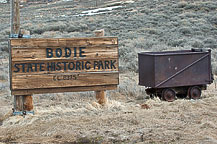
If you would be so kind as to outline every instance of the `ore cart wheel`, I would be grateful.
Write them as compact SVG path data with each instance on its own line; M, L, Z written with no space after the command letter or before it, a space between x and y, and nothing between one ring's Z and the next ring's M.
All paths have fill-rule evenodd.
M174 90L172 89L164 89L162 92L162 99L168 101L169 102L173 102L175 100L176 94Z
M201 89L197 86L193 86L195 87L190 87L188 90L188 95L190 99L199 99L201 96Z

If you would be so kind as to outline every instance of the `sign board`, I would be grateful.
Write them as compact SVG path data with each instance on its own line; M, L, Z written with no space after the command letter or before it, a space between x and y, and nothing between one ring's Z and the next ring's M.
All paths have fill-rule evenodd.
M115 89L119 83L118 39L115 37L100 37L98 38L69 38L65 39L61 38L57 39L10 39L10 70L11 90L13 95L23 95L44 93L82 91L94 91Z

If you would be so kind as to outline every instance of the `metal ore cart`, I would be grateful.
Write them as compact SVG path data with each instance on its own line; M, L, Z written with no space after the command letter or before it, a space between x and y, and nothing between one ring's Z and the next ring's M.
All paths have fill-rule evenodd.
M187 96L192 99L196 99L200 98L201 94L201 90L205 90L207 88L207 84L211 84L213 82L213 78L211 64L211 50L193 49L191 50L172 51L158 52L142 52L138 54L139 72L139 85L147 87L146 91L148 95L153 95L158 96L164 100L169 101L174 101L176 98L176 96L180 96L185 97Z

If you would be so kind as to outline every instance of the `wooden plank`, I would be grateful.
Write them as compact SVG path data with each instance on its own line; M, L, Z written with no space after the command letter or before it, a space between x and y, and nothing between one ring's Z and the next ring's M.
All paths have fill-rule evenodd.
M19 90L14 90L12 91L12 95L30 95L34 94L49 93L56 93L71 92L75 92L90 91L94 91L113 90L117 89L117 85L102 85L98 86L94 86L80 87L70 87L56 88L40 89L35 89Z
M107 72L112 71L110 72L117 71L118 71L118 64L119 62L117 58L115 59L103 59L83 60L58 60L52 61L54 60L44 61L34 61L16 62L12 62L12 76L21 75L40 74L49 74L66 73L85 72Z
M48 49L45 49L48 47L38 48L33 48L35 47L27 48L13 48L12 46L12 57L13 61L40 60L48 60L52 59L54 60L63 59L61 60L68 59L78 59L80 54L79 53L79 47L75 47L71 46L69 47L52 47ZM83 56L82 59L88 59L95 58L93 59L108 58L118 58L118 46L116 45L107 45L103 46L94 46L82 47ZM56 54L56 52L60 52L61 50L61 56ZM47 55L50 55L48 54L52 55L52 58L48 58Z
M12 79L12 90L21 89L27 89L46 88L65 87L87 86L104 85L114 85L119 83L119 74L118 72L108 73L103 73L97 72L95 73L73 73L53 74L49 74L39 75L41 74L33 75L21 75L13 76Z
M11 45L14 49L15 47L17 48L22 47L22 48L26 47L27 48L32 47L36 48L43 47L56 47L60 46L64 47L71 46L82 46L99 45L116 45L118 44L118 40L117 37L104 37L102 38L92 37L90 38L67 38L63 39L61 38L57 39L53 39L49 38L45 39L10 39L11 41Z

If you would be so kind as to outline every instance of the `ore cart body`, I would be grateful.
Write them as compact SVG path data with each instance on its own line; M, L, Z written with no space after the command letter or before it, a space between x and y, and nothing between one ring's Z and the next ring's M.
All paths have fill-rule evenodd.
M211 50L192 49L192 50L173 51L159 52L143 52L138 54L139 62L139 85L148 87L146 90L147 94L160 96L163 99L169 101L174 101L177 95L183 97L188 96L189 98L196 99L200 98L201 94L201 90L206 89L206 85L213 83L213 77L211 69Z

